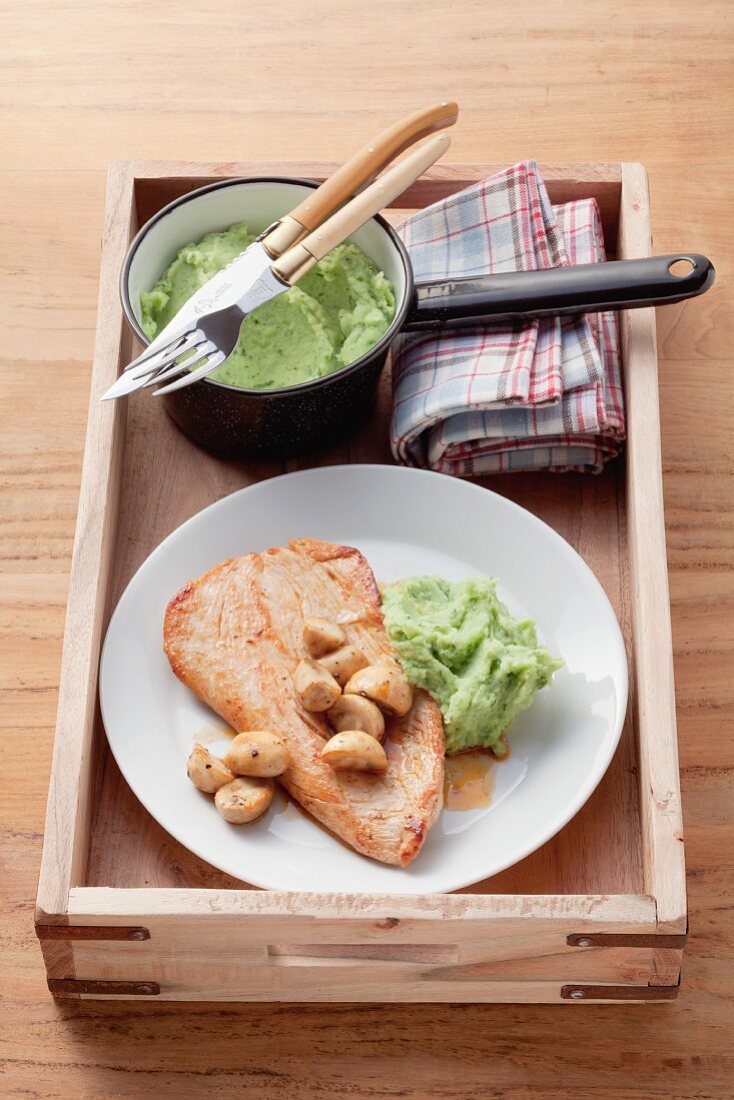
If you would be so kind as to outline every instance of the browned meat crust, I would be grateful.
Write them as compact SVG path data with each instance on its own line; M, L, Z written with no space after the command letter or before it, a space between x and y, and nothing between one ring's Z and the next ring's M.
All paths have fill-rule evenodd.
M378 658L396 661L383 624L379 591L367 560L353 548L302 538L279 548L226 561L195 581L188 583L171 601L165 614L164 647L175 675L237 730L272 728L288 743L291 765L281 780L291 795L316 818L361 853L389 864L404 866L417 855L440 809L443 778L444 742L440 710L425 693L417 692L411 712L401 720L390 720L384 745L389 761L385 778L333 770L318 757L329 731L324 717L303 710L292 688L292 674L299 660L306 655L303 643L303 619L317 614L341 623L350 642L360 647L371 662Z

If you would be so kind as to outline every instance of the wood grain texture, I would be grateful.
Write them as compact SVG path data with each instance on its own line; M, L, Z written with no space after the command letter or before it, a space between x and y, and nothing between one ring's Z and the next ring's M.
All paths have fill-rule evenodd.
M630 599L635 647L635 697L640 769L640 800L645 890L656 898L660 929L682 934L687 926L683 832L680 799L668 579L667 570L661 566L666 554L662 476L660 465L657 345L651 310L636 310L621 314L621 341L624 370L628 443L626 452L628 525L630 556ZM622 170L622 197L619 236L621 255L645 255L650 249L648 181L644 167L638 164L625 164ZM636 354L633 362L629 353L633 347Z
M99 596L107 591L115 541L126 409L116 402L111 408L102 405L101 398L110 383L104 368L116 372L122 347L129 347L131 339L116 313L110 323L97 324L90 404L97 415L89 415L77 519L77 531L71 565L57 726L48 801L49 808L37 906L39 919L65 914L69 889L86 875L93 792L90 778L98 759L99 745L92 743L93 714L98 707L96 680L105 603ZM129 236L133 205L132 180L124 170L112 170L109 175L106 204L107 220L102 234L105 246L100 274L98 316L106 318L108 301L116 294L120 268L124 258L124 240Z
M196 890L192 891L82 888L71 891L69 923L99 926L133 920L150 931L149 942L116 944L87 940L73 943L75 977L160 982L161 999L325 1001L342 1000L386 1001L404 999L407 987L414 1001L507 1001L558 1001L561 984L575 980L647 985L652 975L652 952L618 948L589 951L567 946L567 928L645 933L655 926L656 906L653 899L636 897L474 897L455 895L422 899L381 896L354 898L336 895L270 895L261 891Z
M0 804L3 963L0 1091L14 1097L249 1095L267 1100L288 1096L420 1097L617 1095L627 1097L729 1097L734 1069L731 1017L734 929L730 899L734 844L732 716L734 477L731 350L734 165L732 158L732 11L728 0L650 0L643 6L620 0L515 3L429 0L420 7L354 0L315 5L254 3L206 5L121 0L106 6L38 0L31 4L1 4L0 318L3 326L0 416L1 724L26 780L4 771ZM681 999L670 1006L585 1006L569 1018L570 1007L516 1006L186 1006L149 1003L54 1006L47 994L32 921L84 430L97 294L105 167L128 156L197 160L344 159L388 121L443 96L457 98L463 110L451 147L456 161L644 161L650 172L655 250L694 248L712 255L720 278L705 298L658 312L665 499L691 927ZM355 458L385 446L365 435L352 445ZM175 852L161 850L160 861L175 879ZM192 93L190 71L207 71Z

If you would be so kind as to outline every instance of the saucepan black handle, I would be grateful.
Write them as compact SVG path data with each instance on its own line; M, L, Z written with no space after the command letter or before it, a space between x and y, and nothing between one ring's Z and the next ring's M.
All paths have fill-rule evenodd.
M414 300L405 324L407 330L433 329L445 326L494 324L559 314L565 315L606 310L628 309L676 303L703 293L714 283L715 270L709 259L696 253L679 253L673 255L571 266L526 272L513 272L416 283ZM673 274L673 266L688 267L682 274Z

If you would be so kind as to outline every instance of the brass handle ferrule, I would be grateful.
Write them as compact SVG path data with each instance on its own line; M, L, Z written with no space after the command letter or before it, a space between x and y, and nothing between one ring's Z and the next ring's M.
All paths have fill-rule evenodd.
M279 257L272 266L273 272L285 282L292 286L309 270L317 263L317 259L312 254L303 244L298 244L288 249L286 253Z
M268 254L274 259L279 257L307 234L306 227L289 215L285 215L262 240L262 244Z

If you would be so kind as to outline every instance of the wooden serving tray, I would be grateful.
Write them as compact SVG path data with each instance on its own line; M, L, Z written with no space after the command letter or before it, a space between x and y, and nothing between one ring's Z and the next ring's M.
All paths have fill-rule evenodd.
M686 903L660 459L655 321L652 309L620 315L629 437L624 458L611 463L601 476L534 473L487 478L483 483L532 510L565 537L593 568L616 610L627 643L631 684L628 717L618 751L602 783L582 811L546 846L502 874L456 894L417 897L302 894L255 890L211 868L167 835L133 797L107 748L96 696L100 645L111 610L133 573L165 535L210 502L255 481L303 466L349 461L388 462L389 371L385 371L375 415L350 442L303 462L227 462L199 450L178 431L157 401L101 403L100 398L134 350L118 299L118 275L128 243L140 224L172 198L214 179L250 175L288 175L323 179L335 166L309 163L194 164L143 162L117 165L109 172L94 371L62 663L58 716L36 921L52 992L67 997L151 997L193 1000L544 1002L672 999L676 994L686 929ZM541 167L553 202L594 195L600 203L608 252L627 259L650 253L650 220L645 170L638 164ZM435 169L409 189L391 219L428 204L498 170L492 165L456 165Z

